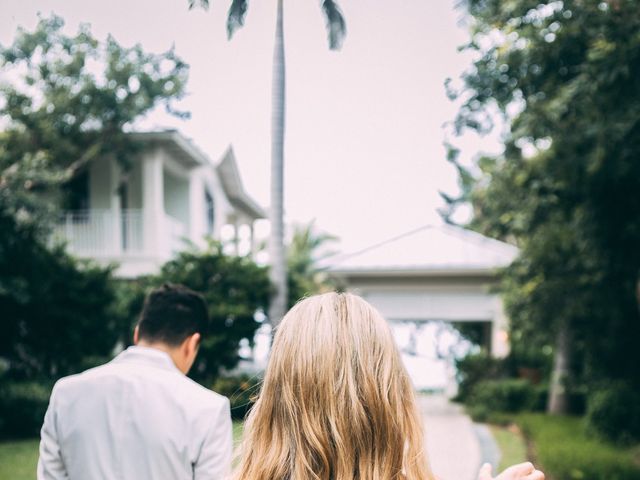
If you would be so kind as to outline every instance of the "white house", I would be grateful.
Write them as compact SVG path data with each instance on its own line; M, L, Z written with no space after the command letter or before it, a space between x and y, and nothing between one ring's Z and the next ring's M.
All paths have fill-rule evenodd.
M54 234L55 238L64 240L73 254L106 263L115 262L119 264L117 274L125 278L157 272L159 267L190 242L200 246L205 245L207 237L220 240L224 230L233 232L232 239L237 251L241 232L246 232L246 241L253 247L253 225L256 219L265 218L265 212L244 190L237 167L233 150L230 146L219 162L214 163L188 139L174 130L130 134L145 147L125 173L114 158L105 157L91 163L85 171L74 180L71 209L64 211Z
M448 225L425 226L363 249L353 254L340 257L332 261L328 269L331 275L344 283L348 289L363 296L379 310L386 319L393 323L411 323L418 324L432 321L455 322L477 322L486 325L485 340L494 356L505 356L509 349L507 330L507 319L503 311L502 301L494 289L497 282L497 270L510 264L518 254L516 247L461 228Z

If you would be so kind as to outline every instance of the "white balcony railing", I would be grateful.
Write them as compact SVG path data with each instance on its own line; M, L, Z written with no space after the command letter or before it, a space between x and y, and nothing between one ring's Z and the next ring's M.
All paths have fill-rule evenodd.
M152 238L145 239L145 230L143 210L139 209L130 209L118 211L91 209L87 210L64 212L55 228L53 238L66 242L69 251L76 255L84 257L107 257L111 258L131 255L167 258L185 248L184 239L186 232L185 225L171 216L165 214L160 223L158 233Z
M167 234L169 253L173 255L185 248L185 241L186 229L184 224L170 215L165 215L165 226Z
M143 230L142 211L133 209L116 212L110 210L90 209L92 210L68 211L63 213L54 231L55 238L66 242L69 250L74 254L87 257L118 256L125 254L139 254L143 252Z

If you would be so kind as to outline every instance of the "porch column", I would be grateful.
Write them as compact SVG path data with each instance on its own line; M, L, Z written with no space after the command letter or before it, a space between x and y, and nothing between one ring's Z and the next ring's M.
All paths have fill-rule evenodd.
M189 210L190 214L189 231L188 237L199 247L204 247L204 239L207 232L207 215L205 201L205 188L202 176L202 168L196 168L190 173L189 180Z
M239 257L239 245L240 241L239 234L239 221L237 217L238 216L236 216L233 223L234 235L233 244L234 242L235 255Z
M166 257L168 248L166 241L164 222L164 185L162 156L159 150L154 150L144 157L142 164L142 194L143 226L143 250L145 254L154 257Z
M122 170L117 160L113 158L109 159L110 166L109 175L109 207L110 215L104 220L108 220L106 227L107 231L111 231L110 239L107 243L106 247L110 255L117 256L121 255L123 251L122 224L122 209L120 191L119 189Z
M502 299L498 296L494 296L494 314L491 325L491 356L498 358L502 358L507 356L510 350L508 334L508 320L504 311Z
M255 236L254 221L250 221L249 225L250 229L250 257L255 260Z

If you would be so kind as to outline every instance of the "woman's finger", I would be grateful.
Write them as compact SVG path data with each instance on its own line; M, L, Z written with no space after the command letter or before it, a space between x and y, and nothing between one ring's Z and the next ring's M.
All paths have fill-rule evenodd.
M517 478L524 477L532 473L536 470L531 462L525 462L523 463L512 466L505 470L504 474L508 474L507 478Z
M486 464L483 464L479 472L478 480L492 480L492 465L488 463L484 463Z
M539 470L534 470L534 472L529 475L525 476L525 480L544 480L545 476L543 472Z

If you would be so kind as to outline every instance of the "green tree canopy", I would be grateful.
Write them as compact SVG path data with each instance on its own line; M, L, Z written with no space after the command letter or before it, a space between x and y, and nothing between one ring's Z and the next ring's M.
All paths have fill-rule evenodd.
M208 386L219 376L221 369L230 369L236 366L239 360L238 351L241 339L248 339L252 344L254 335L260 324L256 319L256 313L267 311L271 290L266 267L259 266L248 257L231 256L223 254L221 245L212 242L205 251L189 250L179 254L177 258L166 263L159 274L138 281L139 287L136 293L129 299L130 325L134 324L141 309L146 292L166 282L182 284L202 294L208 306L210 319L207 331L203 332L203 339L198 356L190 374L192 378Z
M80 172L87 163L96 158L107 155L113 156L126 168L137 151L137 145L127 133L137 120L163 104L170 113L184 117L186 113L174 110L174 103L183 96L189 67L172 51L157 55L146 53L141 46L123 47L111 35L102 43L94 37L87 25L82 25L76 35L68 35L63 31L64 21L58 16L41 18L34 31L18 30L11 45L0 47L0 70L3 80L0 84L0 170L1 206L20 221L43 226L54 211L62 191L60 187Z
M640 269L640 127L640 9L634 0L532 2L528 0L467 0L472 39L464 48L475 53L476 59L463 78L463 87L450 93L462 103L455 125L458 132L471 129L484 134L492 128L496 112L501 113L506 124L503 154L481 158L471 169L460 165L454 149L449 158L461 171L462 196L449 199L451 206L470 201L475 214L470 226L486 234L516 243L522 249L519 258L508 271L504 284L506 305L513 322L513 340L538 346L563 331L568 334L573 352L572 375L583 373L591 384L606 378L621 378L640 386L640 376L638 288Z

